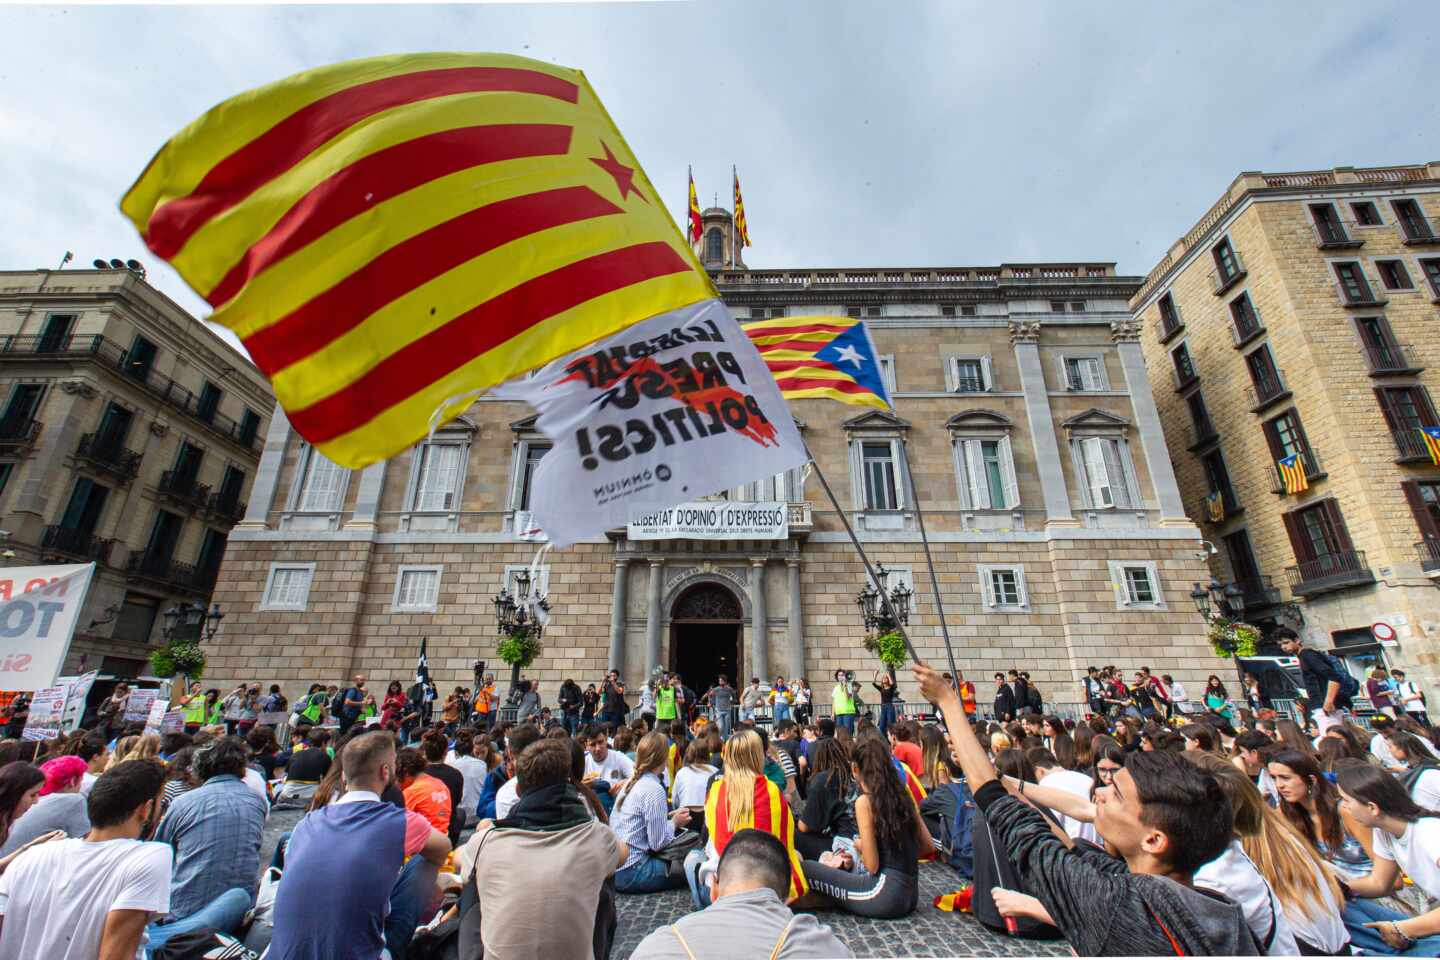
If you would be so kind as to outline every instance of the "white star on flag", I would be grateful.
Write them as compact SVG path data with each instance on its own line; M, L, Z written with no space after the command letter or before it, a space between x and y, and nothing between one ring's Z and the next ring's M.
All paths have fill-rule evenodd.
M863 366L863 358L853 345L848 344L836 351L837 359L837 364L840 362L851 362L855 364L857 368Z

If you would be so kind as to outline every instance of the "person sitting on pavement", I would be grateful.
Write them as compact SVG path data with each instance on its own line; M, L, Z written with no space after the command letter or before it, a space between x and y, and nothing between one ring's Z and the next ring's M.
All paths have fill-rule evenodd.
M225 921L207 924L222 933L236 933L245 914L253 905L260 874L259 854L268 806L243 780L250 752L242 739L234 736L221 736L202 745L193 756L192 771L202 785L174 799L161 822L154 838L175 848L169 916L162 922L150 924L149 935L152 946L191 926L184 922L198 914L217 914Z
M541 739L543 735L540 729L533 724L522 724L511 729L506 739L503 765L490 772L483 786L476 819L495 819L507 817L518 800L518 783L514 781L515 762L529 745Z
M1096 829L1123 859L1055 835L1046 819L1023 800L1008 793L966 719L958 693L934 670L917 662L913 671L924 699L941 706L957 758L991 830L1017 870L1021 882L1080 955L1260 955L1239 905L1193 887L1193 872L1225 850L1234 828L1230 803L1214 778L1170 751L1135 752L1106 786L1096 790Z
M633 775L617 789L610 824L616 835L628 848L627 857L616 876L616 890L621 893L651 893L685 886L684 873L670 870L672 864L657 854L675 838L676 830L689 824L691 813L686 807L669 812L667 792L661 779L670 743L664 734L657 731L648 734L640 741Z
M854 957L849 948L811 914L793 914L786 904L791 884L792 862L784 844L770 834L753 828L735 831L720 858L718 868L708 881L710 906L654 931L641 941L630 960L697 960L727 957L767 957L777 960Z
M91 828L87 812L87 798L79 791L88 764L78 756L61 756L47 761L39 767L46 777L36 803L11 826L10 832L0 849L0 857L7 856L39 837L58 831L71 838L83 837Z
M445 784L450 794L450 819L447 834L453 846L457 843L466 821L465 811L462 805L465 789L465 779L458 769L444 763L448 744L444 733L438 730L431 730L422 735L420 748L427 762L424 772Z
M87 796L100 774L104 772L109 760L109 752L106 740L99 732L93 731L84 735L76 755L87 762L87 769L80 787L80 793Z
M149 921L170 911L172 851L166 844L146 842L159 818L164 767L158 760L138 760L121 763L97 779L88 799L89 832L85 838L61 839L31 847L0 876L0 957L53 960L83 960L142 957ZM203 911L196 919L208 920Z
M420 813L439 831L448 835L452 811L450 791L446 784L432 776L426 770L428 763L423 753L419 749L405 748L397 751L396 782L403 793L406 809Z
M461 956L479 956L473 945L477 935L487 960L524 957L583 957L591 954L605 883L628 857L629 849L603 822L592 818L590 808L572 783L572 741L568 738L538 740L525 748L515 763L518 800L507 818L482 821L458 858L473 865L463 872ZM478 907L478 922L467 907L472 903Z
M451 851L450 841L421 814L399 808L379 798L396 776L397 758L395 738L387 731L358 734L346 744L339 758L347 790L335 802L310 812L298 822L285 852L285 867L276 896L268 960L327 960L344 957L365 958L402 957L425 910L435 898L435 877Z

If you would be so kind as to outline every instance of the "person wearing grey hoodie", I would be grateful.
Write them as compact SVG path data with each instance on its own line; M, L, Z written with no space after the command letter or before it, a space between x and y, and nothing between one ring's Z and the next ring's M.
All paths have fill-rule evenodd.
M1109 785L1095 791L1096 829L1119 854L1120 860L1093 846L1059 838L1042 815L1023 800L1024 783L1010 796L965 717L958 692L935 671L917 662L913 671L924 699L941 706L952 744L977 804L1017 870L1023 888L1036 899L1080 956L1262 956L1240 907L1229 899L1193 886L1193 872L1225 851L1233 831L1233 813L1228 799L1213 776L1168 751L1133 752Z

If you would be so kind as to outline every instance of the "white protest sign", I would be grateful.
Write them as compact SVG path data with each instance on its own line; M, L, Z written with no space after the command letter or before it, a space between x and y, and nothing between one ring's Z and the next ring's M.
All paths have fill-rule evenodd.
M62 723L66 730L72 732L78 729L82 723L89 693L98 677L98 671L91 671L69 682L69 690Z
M788 504L780 502L701 501L683 503L667 509L631 517L627 530L627 538L633 541L668 539L716 540L748 539L753 540L785 540L788 536Z
M127 722L134 722L147 720L150 714L152 704L156 702L158 697L158 691L153 689L133 689L129 694L123 720Z
M40 689L34 693L28 719L23 732L23 740L48 740L60 735L62 728L62 720L69 686L62 685Z
M0 688L33 691L53 685L59 675L85 601L95 564L15 567L0 570Z
M544 367L531 376L504 384L492 391L498 398L527 401L539 411L536 427L554 442L533 476L530 506L537 524L558 548L627 524L633 514L643 515L800 466L808 460L798 429L769 368L723 304L712 299L646 320Z
M169 710L164 715L161 722L160 729L160 733L174 733L183 732L185 727L184 714L184 710Z
M162 732L163 723L169 707L169 701L157 699L150 704L146 719L145 734L158 734Z

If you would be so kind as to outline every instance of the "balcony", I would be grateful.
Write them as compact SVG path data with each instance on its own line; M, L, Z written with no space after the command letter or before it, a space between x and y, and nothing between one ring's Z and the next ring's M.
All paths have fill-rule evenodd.
M1408 345L1385 344L1381 345L1365 345L1364 350L1371 377L1380 376L1418 374L1423 368L1414 359L1412 348Z
M1420 427L1415 426L1397 429L1390 431L1397 448L1396 463L1432 463L1431 457Z
M1198 420L1194 418L1192 413L1192 421L1190 427L1190 436L1192 441L1188 448L1192 453L1204 448L1213 445L1219 438L1218 432L1208 416Z
M810 501L792 501L787 504L788 520L788 526L791 533L808 533L813 527L813 519Z
M240 502L238 495L229 495L222 491L211 495L208 504L208 512L213 518L232 525L244 518L247 504Z
M1373 571L1368 567L1365 551L1340 551L1286 568L1286 574L1291 593L1297 596L1310 596L1375 583Z
M183 591L192 591L198 588L198 578L196 568L192 565L174 561L168 557L137 550L129 554L125 568L127 579L148 581L169 588L178 588Z
M1256 382L1252 376L1252 384L1248 389L1252 413L1259 413L1272 405L1290 397L1292 393L1285 379L1283 370L1272 369L1273 376L1265 377Z
M1172 379L1177 393L1185 390L1200 381L1198 375L1192 364L1182 367L1172 365Z
M59 525L52 525L45 528L42 538L42 556L58 559L74 558L107 565L115 540L98 538L86 531L70 529Z
M83 461L93 469L114 476L124 484L128 484L138 473L142 455L136 451L125 448L119 441L108 437L97 438L97 434L92 433L82 435L74 455L77 460Z
M1402 217L1398 220L1404 244L1410 246L1440 244L1440 217Z
M1313 451L1307 449L1300 454L1300 462L1304 465L1307 482L1312 483L1327 476L1319 462L1317 456ZM1277 465L1272 461L1270 472L1271 476L1271 492L1282 496L1286 495L1284 482Z
M1428 537L1414 545L1423 572L1431 576L1440 577L1440 539Z
M1377 295L1374 289L1368 283L1347 285L1337 278L1332 282L1343 307L1350 308L1377 308L1387 304L1388 300Z
M194 477L171 470L163 472L156 490L159 494L175 502L196 510L208 509L211 491L209 485L198 483Z
M1230 328L1235 349L1241 349L1265 334L1266 328L1252 311L1241 315L1232 317Z
M1318 249L1340 249L1357 248L1363 245L1364 241L1356 237L1353 229L1355 225L1352 221L1330 220L1321 220L1313 223L1312 228Z
M1223 295L1248 274L1238 250L1232 253L1234 260L1234 270L1228 273L1223 273L1218 266L1208 274L1214 295L1219 296Z
M1163 345L1171 341L1185 329L1185 324L1180 316L1178 307L1174 307L1168 313L1162 309L1160 316L1159 337L1159 343Z
M138 385L164 403L201 424L213 432L247 450L254 451L258 441L257 432L243 430L240 423L218 412L202 410L196 394L148 366L137 366L131 362L128 350L100 335L74 335L59 337L40 335L0 336L0 357L7 361L48 362L58 359L89 360L115 372Z
M986 392L987 387L983 378L975 377L958 377L955 382L954 392L959 393L979 393Z
M0 456L18 456L33 448L43 428L43 424L32 418L14 418L0 419Z
M1267 576L1260 576L1255 578L1245 579L1235 581L1241 592L1244 605L1247 610L1256 610L1275 605L1281 602L1280 591L1274 587L1272 578Z

